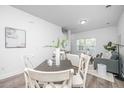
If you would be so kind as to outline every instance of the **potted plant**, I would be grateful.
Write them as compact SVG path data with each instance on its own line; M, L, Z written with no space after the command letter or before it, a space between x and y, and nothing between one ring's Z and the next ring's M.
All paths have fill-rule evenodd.
M44 47L50 47L55 48L54 54L55 54L56 65L59 65L60 63L60 51L63 50L64 50L64 49L67 44L67 39L62 39L64 40L57 39L57 42L55 41L54 40L52 45L48 45Z
M109 42L108 43L108 44L104 46L105 49L111 52L115 51L117 49L116 45L114 45L111 41Z

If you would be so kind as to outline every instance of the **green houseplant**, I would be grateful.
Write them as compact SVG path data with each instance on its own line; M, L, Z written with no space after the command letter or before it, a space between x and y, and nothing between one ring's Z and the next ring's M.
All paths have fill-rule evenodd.
M69 40L65 39L62 39L61 41L58 37L57 41L52 41L52 45L48 45L44 47L46 47L59 48L64 49L67 45L67 41Z
M111 52L115 51L117 49L116 45L114 45L111 41L109 42L108 43L108 44L104 46L105 49Z
M60 63L60 50L63 50L67 44L67 39L62 39L64 40L57 39L56 43L55 41L51 42L54 44L45 46L46 47L50 47L55 48L54 54L55 54L56 65L59 65Z

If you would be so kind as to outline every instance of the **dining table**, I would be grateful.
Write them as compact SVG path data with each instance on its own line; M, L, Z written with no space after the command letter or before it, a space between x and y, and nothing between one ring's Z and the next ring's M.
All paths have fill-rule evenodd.
M60 60L60 65L56 65L56 64L55 60L52 60L53 64L52 62L52 65L49 65L49 59L47 60L45 60L39 65L35 68L34 69L39 71L50 72L61 71L70 69L74 69L77 68L73 66L70 60L66 59L64 60ZM76 71L78 70L74 70L74 74L76 74ZM56 84L62 83L60 82L56 82ZM42 82L40 82L38 83L42 85Z
M60 65L56 65L55 62L55 60L51 60L53 61L53 64L50 66L48 62L48 60L43 61L40 65L35 68L36 70L43 71L53 72L54 71L60 71L65 70L72 69L76 68L71 64L71 61L67 59L63 60L60 60Z

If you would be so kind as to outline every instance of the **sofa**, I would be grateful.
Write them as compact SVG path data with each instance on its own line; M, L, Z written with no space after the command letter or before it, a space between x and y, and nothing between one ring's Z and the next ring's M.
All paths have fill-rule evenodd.
M119 73L118 68L119 63L118 65L119 61L118 56L117 54L113 54L110 59L102 58L94 58L94 69L97 69L97 64L105 64L107 67L107 71L112 73L117 74Z

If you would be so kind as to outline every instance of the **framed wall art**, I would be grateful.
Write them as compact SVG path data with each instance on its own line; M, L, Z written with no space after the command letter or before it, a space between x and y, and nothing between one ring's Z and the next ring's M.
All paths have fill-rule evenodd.
M9 27L5 27L5 47L8 48L26 48L26 34L25 30L18 29Z

